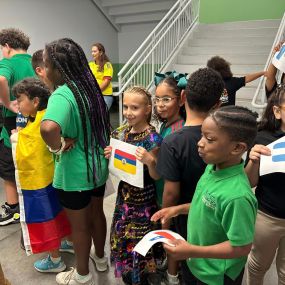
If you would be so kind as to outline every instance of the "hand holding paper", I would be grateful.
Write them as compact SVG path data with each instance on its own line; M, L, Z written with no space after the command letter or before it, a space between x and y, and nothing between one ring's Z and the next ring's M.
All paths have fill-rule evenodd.
M267 144L267 148L271 151L271 156L261 155L260 160L260 176L272 173L278 172L285 173L285 136L283 136L283 137L275 141L268 145Z
M155 244L159 242L162 242L167 244L170 246L175 246L174 244L175 240L184 240L184 238L178 234L169 230L156 230L150 232L144 236L142 240L134 247L133 251L135 251L144 256L145 256L151 247Z

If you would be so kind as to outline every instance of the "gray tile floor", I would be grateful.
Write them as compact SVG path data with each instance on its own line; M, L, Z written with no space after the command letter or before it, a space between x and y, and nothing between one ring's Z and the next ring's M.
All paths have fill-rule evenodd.
M42 254L27 257L24 251L20 247L20 224L16 225L11 225L0 227L0 261L6 276L10 280L13 285L49 285L56 284L55 279L55 274L43 274L38 272L33 269L33 264L36 259L46 256ZM90 269L94 276L97 285L113 285L117 284L114 277L113 268L110 268L106 273L98 273L94 268L92 261L89 262ZM104 200L104 208L107 219L108 227L110 227L115 200L115 193ZM278 284L276 275L275 264L273 264L266 276L264 283L264 285L274 285ZM63 253L63 258L67 265L68 266L73 266L74 262L74 256L71 254ZM118 126L118 115L114 107L111 113L111 123L114 128ZM0 178L0 205L5 201L5 196L3 192L3 183ZM109 254L109 240L106 241L106 253ZM242 284L246 285L246 281ZM109 235L108 231L107 238Z

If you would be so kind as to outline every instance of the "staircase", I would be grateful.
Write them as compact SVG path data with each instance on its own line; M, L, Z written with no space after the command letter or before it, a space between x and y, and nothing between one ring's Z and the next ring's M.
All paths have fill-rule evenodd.
M101 6L102 9L109 17L113 21L115 25L121 26L145 23L154 23L153 27L157 24L170 9L176 1L174 0L93 0L94 3Z
M184 72L191 73L201 67L205 67L208 59L213 56L218 55L224 58L233 65L230 66L234 76L243 76L247 74L263 70L280 23L280 20L263 20L259 21L233 22L220 24L199 24L179 53L173 65L167 69L173 69L179 72ZM239 90L237 94L236 104L249 107L258 84L259 80L257 79Z

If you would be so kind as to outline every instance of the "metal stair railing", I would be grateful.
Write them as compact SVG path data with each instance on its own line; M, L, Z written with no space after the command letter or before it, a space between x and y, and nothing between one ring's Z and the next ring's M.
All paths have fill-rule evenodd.
M198 0L178 0L145 40L120 71L118 74L119 90L119 113L120 125L122 122L122 94L127 87L135 85L139 85L144 86L148 89L152 86L153 82L154 72L161 72L173 58L179 46L184 41L185 37L198 21L200 1Z
M259 109L263 109L267 106L266 98L264 90L265 90L265 81L266 77L262 76L257 87L256 91L251 103L254 108ZM284 13L275 38L269 55L265 65L264 70L268 70L268 68L274 55L274 48L281 40L285 39L285 13ZM281 76L281 74L278 70L279 75L276 76Z

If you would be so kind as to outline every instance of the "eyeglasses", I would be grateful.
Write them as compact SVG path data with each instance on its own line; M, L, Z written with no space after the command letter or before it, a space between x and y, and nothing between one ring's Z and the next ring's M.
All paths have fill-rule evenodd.
M158 104L160 102L164 105L170 104L169 103L173 100L177 98L178 97L166 97L158 98L160 97L156 97L153 99L154 103L154 104Z

